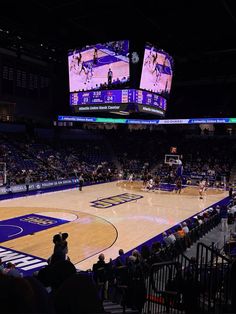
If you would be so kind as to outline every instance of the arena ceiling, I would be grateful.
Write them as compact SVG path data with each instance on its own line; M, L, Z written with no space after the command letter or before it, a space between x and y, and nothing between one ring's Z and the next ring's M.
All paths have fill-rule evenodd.
M129 39L136 43L148 41L165 50L173 56L175 65L171 96L168 103L168 117L190 116L194 117L205 116L235 116L236 112L235 106L236 98L235 90L236 76L236 9L233 0L175 0L121 0L117 1L107 0L32 0L28 1L2 0L0 4L0 47L14 49L18 56L27 53L49 62L61 63L65 73L67 65L66 56L69 49L79 48L89 44L116 40Z
M0 28L9 28L9 35L20 37L22 41L29 41L36 44L41 43L60 50L72 48L90 43L123 39L146 40L158 45L173 55L185 57L191 55L197 55L203 53L208 53L231 49L236 50L236 11L233 6L234 0L215 0L183 1L160 0L153 1L121 0L117 1L107 0L95 1L79 0L38 0L24 1L2 0L0 6Z

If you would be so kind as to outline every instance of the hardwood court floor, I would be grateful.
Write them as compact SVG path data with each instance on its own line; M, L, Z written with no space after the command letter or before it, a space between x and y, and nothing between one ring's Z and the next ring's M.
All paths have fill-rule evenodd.
M32 213L43 214L47 216L65 219L71 221L65 224L39 232L1 243L2 246L13 249L47 259L51 254L53 249L52 236L59 231L69 233L68 243L69 245L69 256L76 267L83 270L91 268L93 263L96 261L99 253L103 251L107 259L117 257L118 250L122 248L127 251L152 238L167 229L215 203L227 196L229 193L221 191L216 193L214 189L206 195L203 200L200 200L195 189L189 191L179 195L172 192L148 192L144 191L140 188L140 184L129 185L128 183L121 183L114 182L89 186L84 188L82 192L75 189L19 198L0 202L0 220L3 220ZM98 208L92 207L90 202L100 199L122 194L123 193L132 193L143 196L143 198L107 208Z

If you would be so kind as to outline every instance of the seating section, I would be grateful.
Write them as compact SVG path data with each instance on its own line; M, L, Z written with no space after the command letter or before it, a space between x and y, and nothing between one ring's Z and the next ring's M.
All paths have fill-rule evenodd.
M115 174L115 168L108 151L102 140L82 140L77 143L70 141L65 141L57 144L51 141L43 141L39 139L27 139L23 136L13 137L8 135L1 139L0 152L0 162L6 162L8 183L12 185L16 184L25 183L26 174L29 174L31 182L56 180L61 179L74 178L83 173L85 181L90 182L97 182L111 180Z

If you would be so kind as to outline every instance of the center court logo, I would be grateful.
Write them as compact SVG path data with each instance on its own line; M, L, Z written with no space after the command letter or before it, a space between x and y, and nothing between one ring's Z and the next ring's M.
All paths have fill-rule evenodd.
M93 204L91 206L98 208L107 208L125 203L143 198L143 196L129 193L126 193L122 194L106 198L90 202Z

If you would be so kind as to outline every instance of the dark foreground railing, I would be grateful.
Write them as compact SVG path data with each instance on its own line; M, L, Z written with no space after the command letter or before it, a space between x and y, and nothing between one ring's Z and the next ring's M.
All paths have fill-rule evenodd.
M150 272L146 278L147 300L143 309L143 313L169 313L176 314L189 313L193 314L202 313L222 313L226 312L230 313L231 309L231 280L236 280L231 275L231 269L232 261L223 255L213 247L209 247L202 243L198 243L196 258L190 259L182 254L176 257L174 261L158 263L152 265Z

